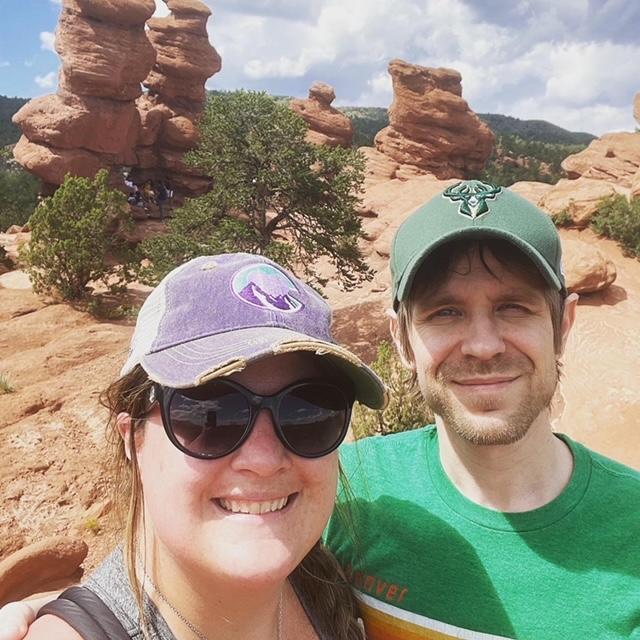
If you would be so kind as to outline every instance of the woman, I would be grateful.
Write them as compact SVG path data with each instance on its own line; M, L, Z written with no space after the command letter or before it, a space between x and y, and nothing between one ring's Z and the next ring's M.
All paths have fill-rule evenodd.
M376 409L385 403L384 387L375 374L348 351L335 344L330 333L331 311L319 295L266 258L241 253L197 258L169 273L145 302L139 313L129 355L119 378L103 395L116 431L115 456L119 492L129 501L125 542L89 579L86 585L105 602L133 638L181 639L354 639L361 637L348 587L335 560L323 549L319 540L333 507L339 470L336 449L345 435L354 398ZM31 640L81 637L60 619L47 614L33 623L26 637Z

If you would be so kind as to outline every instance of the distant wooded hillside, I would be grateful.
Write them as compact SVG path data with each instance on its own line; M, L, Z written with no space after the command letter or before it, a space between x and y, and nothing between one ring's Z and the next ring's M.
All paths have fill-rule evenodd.
M18 140L20 136L20 130L11 121L12 115L18 111L29 99L13 97L7 97L0 95L0 147L10 144L15 144Z

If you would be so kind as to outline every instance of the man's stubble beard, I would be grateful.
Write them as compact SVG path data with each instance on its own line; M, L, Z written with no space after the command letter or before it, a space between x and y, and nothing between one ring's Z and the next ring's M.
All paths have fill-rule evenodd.
M476 445L506 445L515 443L523 438L541 412L548 409L555 393L559 378L558 365L555 366L553 372L535 376L534 366L528 358L521 357L513 358L500 357L488 363L476 361L455 363L441 366L434 380L422 381L421 390L427 404L436 415L440 416L446 426L452 429L461 439ZM524 395L515 407L494 417L486 415L473 415L456 397L448 386L449 381L475 375L512 375L516 372L529 378L529 392ZM495 399L491 398L484 399L478 398L472 407L474 411L494 411L498 409Z

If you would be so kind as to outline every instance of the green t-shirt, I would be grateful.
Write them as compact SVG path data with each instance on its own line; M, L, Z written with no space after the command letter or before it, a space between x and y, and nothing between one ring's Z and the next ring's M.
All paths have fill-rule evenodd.
M446 476L440 461L436 428L429 427L390 436L370 438L342 448L341 457L350 485L341 491L337 510L327 530L327 543L341 562L360 599L369 640L406 640L432 638L564 640L640 639L640 473L593 452L563 435L576 461L571 481L559 497L541 508L526 513L502 513L479 506L462 495Z

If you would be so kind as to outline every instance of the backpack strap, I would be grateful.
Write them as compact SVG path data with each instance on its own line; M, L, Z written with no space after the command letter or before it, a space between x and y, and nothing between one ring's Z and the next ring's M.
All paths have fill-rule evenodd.
M85 587L71 587L63 592L57 599L48 603L41 608L37 617L48 615L53 615L65 621L86 640L131 640L130 636L119 621L97 594Z

